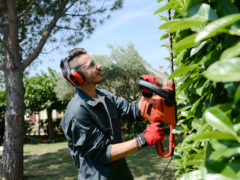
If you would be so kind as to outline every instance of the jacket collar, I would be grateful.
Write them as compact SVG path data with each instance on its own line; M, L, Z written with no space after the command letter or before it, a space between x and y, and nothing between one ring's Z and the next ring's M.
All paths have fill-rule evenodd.
M100 101L97 99L95 99L91 97L86 93L82 90L77 88L76 89L77 93L81 99L85 101L85 102L91 106L96 106ZM105 94L103 93L98 89L96 89L96 93L101 96L105 99Z

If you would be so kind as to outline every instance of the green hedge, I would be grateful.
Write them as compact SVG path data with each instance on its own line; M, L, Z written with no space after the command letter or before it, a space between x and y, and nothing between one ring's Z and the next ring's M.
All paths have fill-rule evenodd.
M156 15L170 8L173 10L174 14L171 21L166 21L166 17L160 16L165 22L158 28L173 34L173 43L174 63L176 70L169 78L176 78L177 86L178 120L177 126L173 133L184 135L185 139L176 148L175 158L177 159L177 169L176 176L180 179L240 179L240 56L240 1L234 0L171 0L155 12ZM165 34L162 39L167 37Z

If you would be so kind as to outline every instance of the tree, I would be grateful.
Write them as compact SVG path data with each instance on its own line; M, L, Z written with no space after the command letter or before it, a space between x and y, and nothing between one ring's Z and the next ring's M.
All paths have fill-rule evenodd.
M182 179L222 179L240 179L240 155L236 150L240 148L240 50L240 1L224 0L208 0L188 1L172 0L155 13L159 13L169 8L174 10L173 20L166 22L158 28L164 29L169 33L173 33L173 46L176 70L169 78L177 78L178 123L174 133L183 135L186 138L176 148L177 170L176 175Z
M67 105L63 103L63 101L58 100L58 99L55 92L54 93L54 89L56 85L56 71L52 70L53 69L48 68L48 73L41 72L40 75L38 72L35 76L29 77L25 77L24 80L24 86L26 90L25 94L25 98L26 112L27 114L31 115L32 113L39 112L46 109L47 111L48 136L49 140L54 140L54 127L52 117L52 112L54 109L58 111L62 111L66 106Z
M4 72L4 76L6 81L6 93L7 101L5 119L5 124L4 147L3 156L4 178L9 179L18 180L23 179L23 124L25 104L24 103L24 94L23 75L24 71L39 55L43 49L46 43L51 43L51 47L58 39L61 43L72 44L76 44L92 33L97 25L103 23L109 16L110 12L118 9L122 7L122 0L106 0L100 1L78 0L57 0L53 1L45 0L7 0L0 0L0 56L0 70Z

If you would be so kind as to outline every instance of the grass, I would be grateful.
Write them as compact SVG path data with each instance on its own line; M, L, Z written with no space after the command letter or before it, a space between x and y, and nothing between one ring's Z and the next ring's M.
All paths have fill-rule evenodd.
M31 145L29 144L24 146L24 179L28 179L45 180L50 179L73 180L77 179L77 169L76 169L73 161L68 151L67 146L67 142L63 142L61 143L39 144L35 145Z
M157 152L155 147L149 147L141 150L128 156L126 159L129 167L133 175L135 180L154 180L159 179L160 176L170 159L171 158L160 158ZM171 161L171 162L166 171L164 175L163 179L174 180L175 178L174 179L175 168L174 161Z
M62 143L34 144L28 144L24 145L24 179L29 180L60 180L77 180L77 170L67 148L67 142L60 142ZM159 179L160 175L169 161L169 158L160 158L157 153L155 147L149 147L141 150L130 155L126 158L128 165L133 175L135 180L154 180ZM173 160L170 164L164 175L163 179L174 180L175 166Z

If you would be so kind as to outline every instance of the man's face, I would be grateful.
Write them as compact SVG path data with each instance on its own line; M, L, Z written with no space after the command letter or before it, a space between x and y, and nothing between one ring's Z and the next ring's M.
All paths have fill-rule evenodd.
M78 58L79 65L79 67L78 69L84 74L86 78L86 82L89 83L97 84L103 81L103 77L102 75L101 68L102 66L96 63L92 57L86 54L82 55Z

